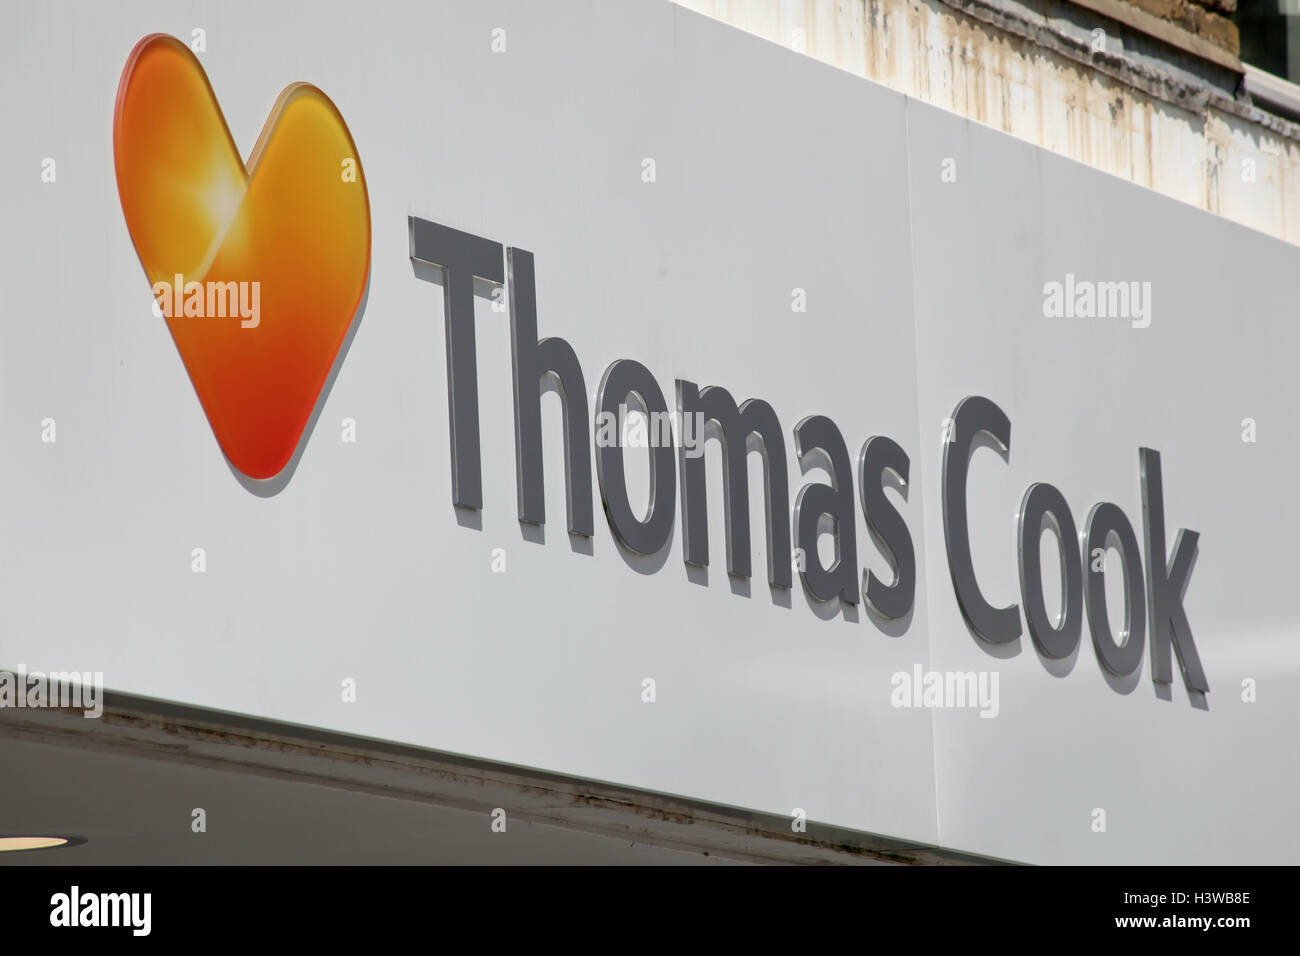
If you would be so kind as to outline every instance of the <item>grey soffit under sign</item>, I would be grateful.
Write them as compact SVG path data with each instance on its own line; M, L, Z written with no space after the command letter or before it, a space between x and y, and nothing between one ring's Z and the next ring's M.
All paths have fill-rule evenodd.
M868 529L895 574L888 584L858 565L853 466L840 428L824 414L804 417L793 428L795 453L804 472L818 467L832 476L829 483L810 481L796 495L791 513L780 420L770 404L754 397L737 404L727 389L676 380L677 435L663 393L650 370L633 359L617 359L604 371L596 395L597 420L618 420L632 398L650 423L650 498L644 519L636 516L629 499L621 431L606 437L598 427L595 454L597 481L607 522L620 545L636 555L657 555L671 542L679 473L682 491L683 560L703 568L709 566L704 457L683 436L722 444L727 571L738 579L751 577L748 478L749 443L762 453L769 584L787 589L797 568L805 592L815 601L853 607L864 596L869 612L886 621L908 618L916 600L916 553L905 518L884 493L885 480L905 496L911 457L887 436L869 436L858 453L858 491ZM1132 524L1119 506L1105 501L1092 507L1080 537L1064 496L1051 484L1032 483L1023 496L1016 526L1018 573L1030 635L1046 658L1065 658L1075 652L1086 613L1098 661L1119 678L1137 670L1150 635L1153 681L1171 682L1171 644L1189 691L1209 691L1182 602L1199 542L1195 531L1179 531L1171 561L1166 556L1159 453L1142 447L1139 455L1146 562ZM534 254L419 218L409 218L410 259L443 270L453 504L467 508L483 508L473 279L509 285L518 518L535 526L545 524L540 394L548 386L559 390L563 411L568 531L585 537L594 534L585 379L574 348L561 337L538 338ZM1011 423L1004 411L987 397L972 395L959 401L944 429L941 486L944 545L956 601L973 635L990 644L1010 644L1022 637L1021 607L990 605L978 583L970 542L967 491L970 458L985 444L1010 461ZM1058 623L1046 611L1040 561L1043 532L1052 527L1062 570L1062 612ZM1117 637L1107 609L1105 555L1115 549L1121 558L1125 599L1122 625ZM833 559L824 564L817 544L828 533L833 543ZM685 426L698 418L715 430Z
M253 777L278 782L279 803L249 809L273 820L302 810L295 798L318 804L319 795L286 794L285 786L363 795L421 808L413 818L435 824L447 814L488 814L494 807L509 806L512 820L556 829L557 833L600 835L619 845L654 846L754 863L803 864L1004 864L1010 861L808 820L804 832L791 830L790 817L432 749L106 690L102 719L87 721L78 713L57 709L6 710L0 723L0 751L11 745L28 758L39 752L41 765L77 779L84 772L86 747L104 772L95 817L103 822L90 835L55 834L69 841L49 863L158 863L157 849L170 851L163 859L174 862L172 839L140 840L138 834L152 832L149 820L123 826L136 812L130 799L138 784L126 768L148 768L151 777L178 766L209 771L208 785L230 788L232 810L246 789L266 795L266 788L249 787ZM283 859L267 858L268 848L240 832L228 832L223 846L186 850L226 863L308 861L331 864L348 861L342 846L302 848L291 834L275 834ZM29 818L47 815L45 791L36 789L17 793L10 811ZM368 833L391 826L392 806L376 805L359 824ZM538 862L586 863L574 840L559 859ZM438 845L436 836L422 838L433 854L462 854L455 846ZM31 862L34 851L10 854L5 862ZM422 865L444 859L437 855L414 860ZM340 843L360 852L355 836ZM75 849L84 846L96 856L84 857ZM61 797L78 789L70 786L60 790Z

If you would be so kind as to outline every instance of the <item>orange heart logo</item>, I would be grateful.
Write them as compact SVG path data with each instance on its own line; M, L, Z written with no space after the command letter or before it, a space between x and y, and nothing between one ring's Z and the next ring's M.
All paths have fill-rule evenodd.
M369 198L357 151L343 117L324 93L309 84L295 83L281 92L245 167L202 66L185 43L157 33L141 40L130 54L119 85L114 116L114 158L120 201L134 246L219 445L232 466L250 479L268 479L280 474L293 457L367 290L370 260Z

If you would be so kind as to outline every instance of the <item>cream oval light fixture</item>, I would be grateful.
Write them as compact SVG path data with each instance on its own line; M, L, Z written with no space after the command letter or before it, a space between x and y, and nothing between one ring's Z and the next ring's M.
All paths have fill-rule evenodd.
M0 836L0 852L43 849L52 848L66 845L70 842L67 837L47 836Z

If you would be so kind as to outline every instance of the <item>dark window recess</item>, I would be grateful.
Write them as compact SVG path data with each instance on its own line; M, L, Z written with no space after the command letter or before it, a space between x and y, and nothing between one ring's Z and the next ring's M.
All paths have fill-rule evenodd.
M1239 28L1241 48L1240 58L1244 62L1295 83L1300 83L1300 0L1240 0L1237 11L1232 18Z

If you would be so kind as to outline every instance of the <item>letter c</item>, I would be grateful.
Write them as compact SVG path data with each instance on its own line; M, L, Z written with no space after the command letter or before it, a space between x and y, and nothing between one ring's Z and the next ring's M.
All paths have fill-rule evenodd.
M985 599L976 581L970 547L966 491L969 463L978 435L984 432L994 439L1003 458L1009 458L1010 422L1006 415L995 403L981 396L969 396L961 401L953 412L951 438L945 445L942 470L942 503L945 544L950 573L961 612L975 634L989 643L1002 644L1013 642L1022 634L1019 607L1014 604L1004 608L995 608Z

